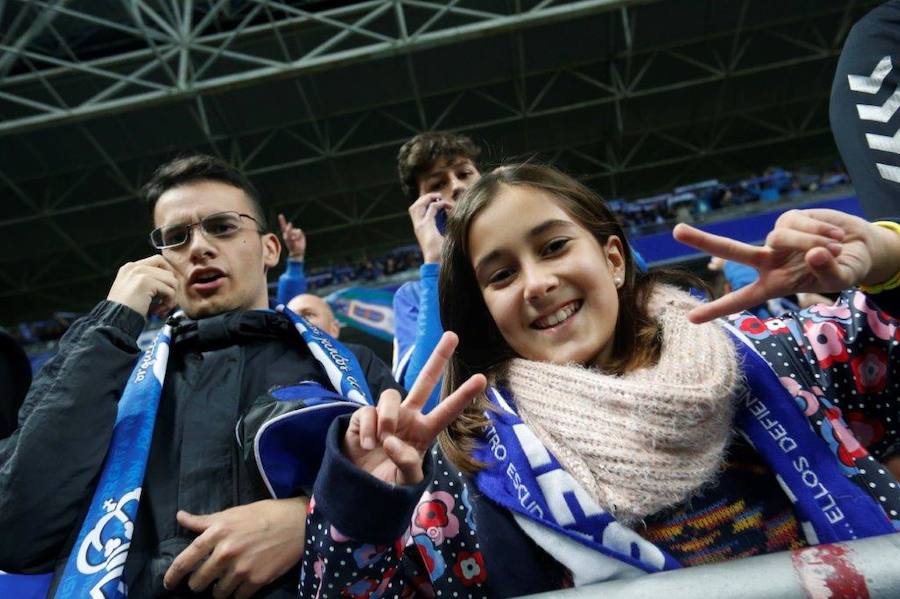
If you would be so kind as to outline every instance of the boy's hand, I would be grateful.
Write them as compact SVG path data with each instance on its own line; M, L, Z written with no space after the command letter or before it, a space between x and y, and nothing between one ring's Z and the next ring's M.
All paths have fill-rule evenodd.
M437 227L436 220L437 212L442 209L451 209L454 204L442 199L440 193L426 193L417 199L409 208L409 212L415 234L423 255L423 262L428 263L438 263L440 259L443 241L443 237Z
M177 286L177 280L174 269L161 255L155 255L138 261L126 263L120 268L108 294L107 299L127 306L145 317L151 312L163 317L174 308Z

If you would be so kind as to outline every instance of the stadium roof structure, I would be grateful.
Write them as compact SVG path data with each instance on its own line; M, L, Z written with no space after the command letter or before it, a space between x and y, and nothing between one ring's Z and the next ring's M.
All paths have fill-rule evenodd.
M397 180L395 158L400 144L416 133L437 128L466 132L485 147L488 162L510 157L538 157L559 164L609 197L635 197L710 177L742 176L770 165L837 158L828 125L828 97L836 61L850 26L877 2L861 0L658 0L368 0L352 2L281 0L25 0L0 1L0 324L47 316L57 309L86 309L105 295L120 263L149 255L147 216L137 190L157 165L178 154L195 151L217 155L241 167L260 188L269 217L281 211L307 232L312 266L375 252L414 240Z

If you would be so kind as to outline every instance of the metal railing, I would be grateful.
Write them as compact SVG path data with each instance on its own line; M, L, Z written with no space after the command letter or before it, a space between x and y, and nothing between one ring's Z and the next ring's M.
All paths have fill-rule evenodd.
M704 566L699 566L629 579L613 581L536 595L530 597L570 599L601 597L605 599L643 598L676 599L714 599L718 598L739 599L852 599L899 599L900 592L900 535L892 534L868 539L809 547L788 552L781 552Z

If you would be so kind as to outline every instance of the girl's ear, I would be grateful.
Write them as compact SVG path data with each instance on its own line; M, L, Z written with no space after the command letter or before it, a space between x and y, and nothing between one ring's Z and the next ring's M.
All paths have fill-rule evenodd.
M615 280L624 280L625 274L625 267L626 261L624 257L624 249L621 239L617 236L613 235L608 238L604 246L604 252L606 256L607 264L610 269L611 274Z

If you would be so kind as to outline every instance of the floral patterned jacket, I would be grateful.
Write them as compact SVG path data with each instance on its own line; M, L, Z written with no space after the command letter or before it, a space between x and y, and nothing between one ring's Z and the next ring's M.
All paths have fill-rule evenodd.
M479 494L472 480L458 471L435 449L426 464L426 478L418 487L391 487L357 469L340 454L340 445L347 419L332 425L324 460L309 508L306 550L302 565L300 597L454 597L511 596L569 586L566 570L530 540L506 512ZM845 293L834 306L819 305L785 316L764 321L746 312L729 317L732 324L752 341L760 355L767 361L849 475L877 501L891 519L898 520L900 493L895 480L877 463L900 451L900 402L900 325L889 314L900 314L900 289L875 296L879 304L857 291ZM849 471L867 473L882 473L880 477L851 475Z

